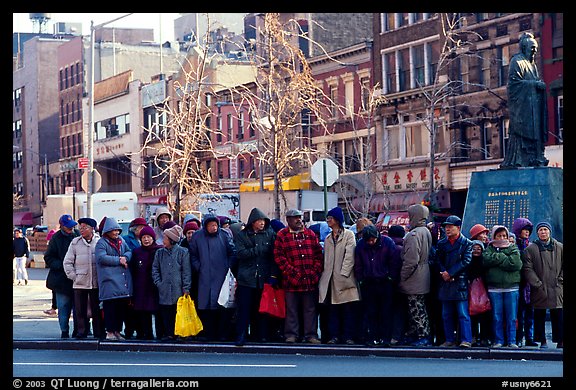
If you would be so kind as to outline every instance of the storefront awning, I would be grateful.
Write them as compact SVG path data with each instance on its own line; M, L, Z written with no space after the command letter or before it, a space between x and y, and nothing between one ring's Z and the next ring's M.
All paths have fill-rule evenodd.
M427 195L427 192L411 191L412 192L390 193L387 194L381 193L373 195L370 200L368 210L362 210L363 206L365 202L364 198L358 197L352 201L352 206L357 210L369 212L381 212L393 210L407 210L408 207L413 204L420 203L424 200Z
M138 202L140 204L160 204L164 205L167 204L167 195L162 195L160 196L139 197Z
M301 190L299 189L307 190L311 189L311 181L309 173L304 173L302 174L293 176L286 178L282 180L282 188L284 191L291 190ZM257 179L256 181L245 182L240 185L239 190L241 192L256 192L260 190L260 183ZM264 181L264 189L270 191L274 189L274 179L268 179Z
M13 215L13 226L29 226L33 225L33 216L32 212L14 212Z

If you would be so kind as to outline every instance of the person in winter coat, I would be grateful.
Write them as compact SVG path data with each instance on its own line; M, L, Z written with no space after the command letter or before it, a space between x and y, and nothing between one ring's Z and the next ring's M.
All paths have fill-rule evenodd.
M129 268L133 279L133 293L132 297L134 321L135 328L138 339L150 340L155 338L152 324L154 321L157 340L164 336L163 320L159 312L159 294L157 286L154 283L152 276L152 267L156 251L164 246L155 243L155 233L153 228L149 226L144 226L139 232L139 239L142 244L132 251L132 257Z
M236 346L243 346L249 338L255 341L266 342L270 337L273 318L265 314L259 313L259 307L264 285L268 283L276 287L280 273L279 269L274 260L273 251L276 234L270 226L270 219L259 208L252 208L245 228L238 232L234 239L238 266L237 271L237 278L236 301L237 307L236 330Z
M364 320L362 332L365 343L370 346L375 346L379 345L386 346L390 345L392 324L393 298L395 288L400 276L401 259L397 256L397 250L393 240L389 237L381 234L374 225L370 224L365 226L362 230L362 237L357 243L355 250L354 274L360 286L364 316Z
M162 340L170 340L174 339L175 323L178 299L182 296L189 295L191 287L191 271L190 256L188 250L182 247L178 244L182 237L182 228L178 225L165 229L163 239L164 247L157 249L152 266L152 278L154 283L158 289L159 297L159 305L164 327L164 335Z
M90 321L88 315L88 308L92 314L93 337L100 338L103 336L103 324L101 316L97 272L96 267L95 250L96 244L100 238L95 231L97 224L96 220L89 218L79 218L78 223L81 236L73 239L70 244L64 258L63 265L66 275L73 283L74 304L73 306L76 313L77 331L75 338L84 339L88 336L90 329Z
M467 269L472 259L472 242L460 232L462 221L457 215L450 215L442 224L446 232L446 237L438 241L435 258L440 270L439 275L441 277L439 286L438 297L442 304L442 316L446 341L440 346L445 347L455 347L459 338L459 346L463 348L470 348L472 344L472 334L468 303L469 284L468 280Z
M15 266L13 266L13 284L16 279L18 282L18 286L23 281L26 286L28 283L28 274L26 268L26 262L30 255L30 247L28 239L24 237L21 229L14 229L13 250L13 255Z
M302 333L306 342L314 344L322 343L318 337L318 286L323 267L323 249L315 233L304 225L302 221L303 212L296 209L291 209L286 212L287 227L282 229L278 232L274 247L274 258L282 273L282 285L286 293L286 313L284 335L286 343L295 343Z
M402 256L402 265L398 287L400 292L406 295L408 318L407 342L414 346L426 346L431 344L430 335L430 324L426 307L426 296L430 291L430 276L429 257L432 247L432 235L426 224L429 214L429 209L421 204L413 204L408 209L410 231L405 235Z
M534 340L534 309L530 301L530 286L525 277L523 272L521 272L521 278L518 304L517 325L517 344L521 347L525 338L524 346L531 347L536 347L539 345ZM512 231L516 236L515 242L520 251L522 261L524 261L522 255L524 251L530 243L530 236L533 230L533 223L527 218L516 218L513 222Z
M402 253L406 231L404 227L400 225L391 225L388 230L388 236L394 241L395 247L392 263L397 269L394 270L395 278L394 289L392 295L392 324L390 344L392 346L398 345L403 336L407 321L405 308L407 307L404 297L398 290L398 283L400 271L402 264Z
M335 207L328 211L326 220L331 232L324 240L324 264L319 283L319 302L328 306L328 328L329 344L337 344L341 342L350 345L354 344L357 337L356 321L360 313L359 308L360 295L357 281L354 272L356 240L354 233L350 230L344 228L344 215L341 207Z
M97 243L95 250L99 290L99 297L103 304L106 333L106 340L119 341L126 339L120 333L122 329L128 305L133 292L133 284L129 266L132 254L127 244L120 237L122 229L114 217L104 217L102 223L101 238Z
M229 269L236 275L237 263L235 246L230 235L219 227L219 218L213 214L206 214L203 219L201 229L194 233L190 242L190 255L193 270L198 273L198 296L197 311L204 328L198 335L198 339L212 341L228 341L232 336L232 321L234 309L225 308L217 303L219 294Z
M491 311L486 311L486 312L470 316L473 340L473 346L479 346L486 347L490 346L492 338L492 315ZM482 256L485 246L484 242L482 240L476 239L472 241L472 259L467 271L469 283L470 283L477 278L480 278L486 287L485 271L483 264L483 256Z
M511 348L518 348L516 340L516 322L521 268L522 264L519 250L516 244L511 244L508 238L508 229L501 225L493 225L491 232L492 240L483 253L483 265L485 269L485 280L492 308L493 334L494 338L492 346L496 348L506 345Z
M156 226L155 224L154 229L156 236L156 243L163 246L163 231L167 228L165 225L167 222L172 220L172 214L167 207L161 206L156 209Z
M139 233L144 226L148 226L146 220L140 217L132 220L127 233L121 236L123 240L128 246L131 251L140 246ZM124 335L125 338L129 339L133 337L136 330L136 316L134 312L134 308L133 301L130 299L125 316Z
M563 244L551 236L552 230L550 223L543 221L536 224L537 239L530 243L523 253L523 273L530 286L530 301L534 308L534 333L535 341L540 342L540 348L547 348L545 329L546 312L549 310L552 327L552 341L557 343L557 348L563 348Z
M71 313L74 315L74 325L73 338L77 333L77 322L73 308L74 297L73 288L73 282L67 277L63 266L63 262L69 246L72 240L80 235L79 231L74 227L78 224L69 214L63 214L59 220L60 228L52 237L44 254L44 260L47 267L50 268L46 281L46 287L51 290L56 294L56 298L58 311L58 319L61 332L61 338L66 339L70 337L69 328L69 321Z

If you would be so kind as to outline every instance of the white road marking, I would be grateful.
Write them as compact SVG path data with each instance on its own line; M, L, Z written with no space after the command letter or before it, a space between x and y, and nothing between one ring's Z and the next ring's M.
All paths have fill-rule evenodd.
M266 368L295 368L298 366L294 364L220 364L198 363L152 363L148 364L144 363L85 363L63 362L60 363L56 362L14 362L13 365L19 365L23 366L28 365L53 366L59 366L63 365L68 366L132 366L130 367L139 366L144 366L142 367L151 366L156 367L160 366L167 367L243 367Z

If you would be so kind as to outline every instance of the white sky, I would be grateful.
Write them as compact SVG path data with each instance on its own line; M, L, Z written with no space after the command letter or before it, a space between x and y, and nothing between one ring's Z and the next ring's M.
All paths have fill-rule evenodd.
M160 25L162 29L162 42L174 40L174 25L173 21L181 15L177 13L134 13L126 17L108 25L105 27L140 28L154 28L154 40L160 42ZM47 23L44 32L52 34L54 22L82 23L82 35L89 35L91 20L96 25L104 23L127 14L128 13L51 13L51 18ZM38 32L38 26L33 23L29 17L29 13L13 13L13 32Z

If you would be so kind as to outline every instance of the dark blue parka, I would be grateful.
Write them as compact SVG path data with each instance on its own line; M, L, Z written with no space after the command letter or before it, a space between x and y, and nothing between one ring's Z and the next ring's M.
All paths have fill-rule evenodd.
M440 275L433 275L433 277L440 278L439 291L439 300L468 300L468 283L467 268L471 262L473 242L461 234L453 244L446 237L438 241L435 256L435 261L440 272L447 271L451 276L451 280L446 282L442 279Z

